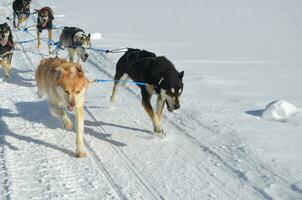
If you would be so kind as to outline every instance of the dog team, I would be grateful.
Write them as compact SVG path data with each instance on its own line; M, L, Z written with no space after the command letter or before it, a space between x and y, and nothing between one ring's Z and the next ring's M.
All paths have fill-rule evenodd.
M41 98L45 95L48 99L50 112L55 117L59 118L62 122L64 128L69 129L73 129L73 123L68 116L67 112L74 112L75 116L76 144L76 157L83 157L86 155L84 145L83 135L84 133L84 104L86 91L90 82L85 76L84 72L79 61L86 62L89 55L87 49L91 47L90 34L86 35L82 29L75 27L64 27L61 33L59 41L60 47L68 50L68 60L60 58L51 58L43 59L36 70L37 94ZM165 136L161 123L163 116L163 111L165 104L170 112L180 108L179 98L183 91L183 80L184 72L178 72L172 63L166 57L157 55L149 51L131 48L128 48L126 52L121 56L116 65L116 72L114 78L114 84L110 101L115 102L118 88L124 84L126 80L131 79L136 82L145 84L137 84L141 91L142 98L141 103L146 112L153 122L153 131L161 137ZM12 61L14 46L13 36L10 26L6 23L0 25L0 61L5 73L4 80L10 80L12 69ZM37 47L41 48L41 39L40 35L43 30L47 30L49 39L52 40L52 35L54 15L52 9L48 7L45 7L36 11L38 15L37 24L37 36L38 42ZM13 24L14 28L20 29L20 25L27 20L30 15L30 6L31 0L15 0L13 3ZM157 95L156 107L153 108L150 101L153 95ZM76 54L78 58L77 63L73 61ZM51 44L48 45L49 54L51 51Z

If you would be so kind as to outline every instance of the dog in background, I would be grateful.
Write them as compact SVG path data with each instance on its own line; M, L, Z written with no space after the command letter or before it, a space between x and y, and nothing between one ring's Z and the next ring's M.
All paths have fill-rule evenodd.
M18 28L19 31L20 29L20 24L27 20L30 15L30 6L31 0L14 0L12 7L13 7L13 24L14 28ZM16 27L16 24L16 16L18 19L18 23Z
M66 109L71 112L74 111L76 119L76 157L84 157L86 154L84 148L83 134L84 130L84 103L86 90L88 86L89 82L85 77L84 72L79 64L68 62L67 60L58 58L49 58L41 61L41 62L37 69L36 74L36 78L38 90L38 96L43 98L43 95L47 95L48 98L50 111L52 115L58 118L62 121L65 128L70 129L73 127L73 123L69 118L66 113Z
M78 59L77 63L80 63L81 58L82 62L86 62L88 58L89 54L88 55L87 49L91 47L90 34L86 35L84 31L83 30L76 27L64 27L60 36L60 42L61 48L66 48L68 52L68 57L70 62L74 62L74 57L76 53L78 57Z
M183 83L182 79L184 75L184 72L178 72L170 61L165 56L156 56L154 53L143 50L129 48L125 54L119 59L116 65L116 72L114 78L115 82L110 100L114 102L116 98L116 94L118 87L122 84L119 80L125 80L129 78L136 82L142 82L147 84L146 86L137 84L141 89L142 101L142 105L153 122L154 131L161 137L165 135L161 125L161 123L164 105L166 104L168 111L172 112L175 110L180 108L179 98L183 91ZM154 111L150 102L151 98L153 94L157 94L156 110Z
M0 24L0 63L3 67L5 74L4 80L9 80L11 75L12 67L11 61L12 61L14 46L13 38L11 30L8 24L6 23L2 24Z
M52 41L52 32L54 16L52 9L48 7L43 7L42 9L36 10L38 14L37 27L37 33L38 43L37 47L40 48L41 46L41 32L44 30L48 30L48 40L51 41ZM48 44L49 53L51 53L51 44Z

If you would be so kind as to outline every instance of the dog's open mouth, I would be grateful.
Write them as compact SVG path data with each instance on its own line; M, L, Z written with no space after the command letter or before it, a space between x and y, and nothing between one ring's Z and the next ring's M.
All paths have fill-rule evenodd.
M1 46L5 46L6 45L8 41L8 37L3 37L5 38L0 38L0 42Z
M169 104L167 100L166 101L167 108L169 112L174 112L174 110Z
M70 112L72 112L74 108L73 106L67 105L67 110Z

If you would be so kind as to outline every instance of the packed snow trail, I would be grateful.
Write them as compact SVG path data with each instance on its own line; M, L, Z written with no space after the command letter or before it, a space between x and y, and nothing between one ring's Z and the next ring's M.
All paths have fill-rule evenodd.
M250 118L246 115L239 115L227 105L209 97L200 97L190 91L190 84L185 84L185 93L182 99L182 107L179 112L170 114L166 112L163 127L167 134L167 138L159 139L152 131L151 122L140 106L139 90L131 84L125 89L120 89L117 102L113 105L108 102L113 84L95 83L88 90L85 112L85 143L88 155L85 159L74 158L75 132L63 130L59 121L50 115L47 102L37 98L34 77L35 70L47 50L44 42L41 52L37 51L35 43L21 45L21 50L16 51L14 57L14 70L12 78L8 83L2 82L0 86L1 93L0 116L0 168L0 194L3 199L231 199L290 199L297 200L302 198L299 181L300 172L295 176L292 169L286 169L277 164L273 165L258 154L243 135L253 134L254 129L242 127ZM83 64L86 74L90 80L113 78L115 63L120 55L114 55L91 52L88 62ZM15 40L26 40L29 36L25 33L15 32ZM2 7L0 11L6 15L10 13L8 7ZM33 8L42 6L33 0ZM59 22L64 26L64 19ZM63 51L60 56L66 56Z

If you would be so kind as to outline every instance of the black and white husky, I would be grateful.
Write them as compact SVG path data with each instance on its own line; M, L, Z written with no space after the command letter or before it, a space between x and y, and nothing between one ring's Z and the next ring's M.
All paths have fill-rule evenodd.
M61 48L66 48L68 52L69 61L74 63L74 57L76 53L78 57L78 63L80 62L80 58L83 62L86 62L88 58L89 54L88 55L87 49L91 47L90 34L86 35L84 31L82 29L75 27L64 27L60 36L60 44Z
M8 24L6 23L2 24L0 24L0 63L3 67L5 74L4 80L9 80L11 75L12 67L11 63L13 55L14 45L12 33L10 28Z
M178 72L170 61L165 56L156 56L154 53L143 50L129 48L125 54L118 60L116 67L116 73L114 78L116 81L113 87L112 95L110 99L113 103L116 98L116 94L118 87L126 82L122 82L130 77L133 81L146 83L146 85L136 84L141 88L142 101L142 105L152 121L154 130L158 135L162 137L165 135L162 128L161 124L163 109L166 102L168 111L172 112L175 110L180 108L179 98L183 91L183 84L182 79L185 72ZM154 111L150 102L151 98L153 94L157 94L156 110ZM117 80L123 80L120 82Z

